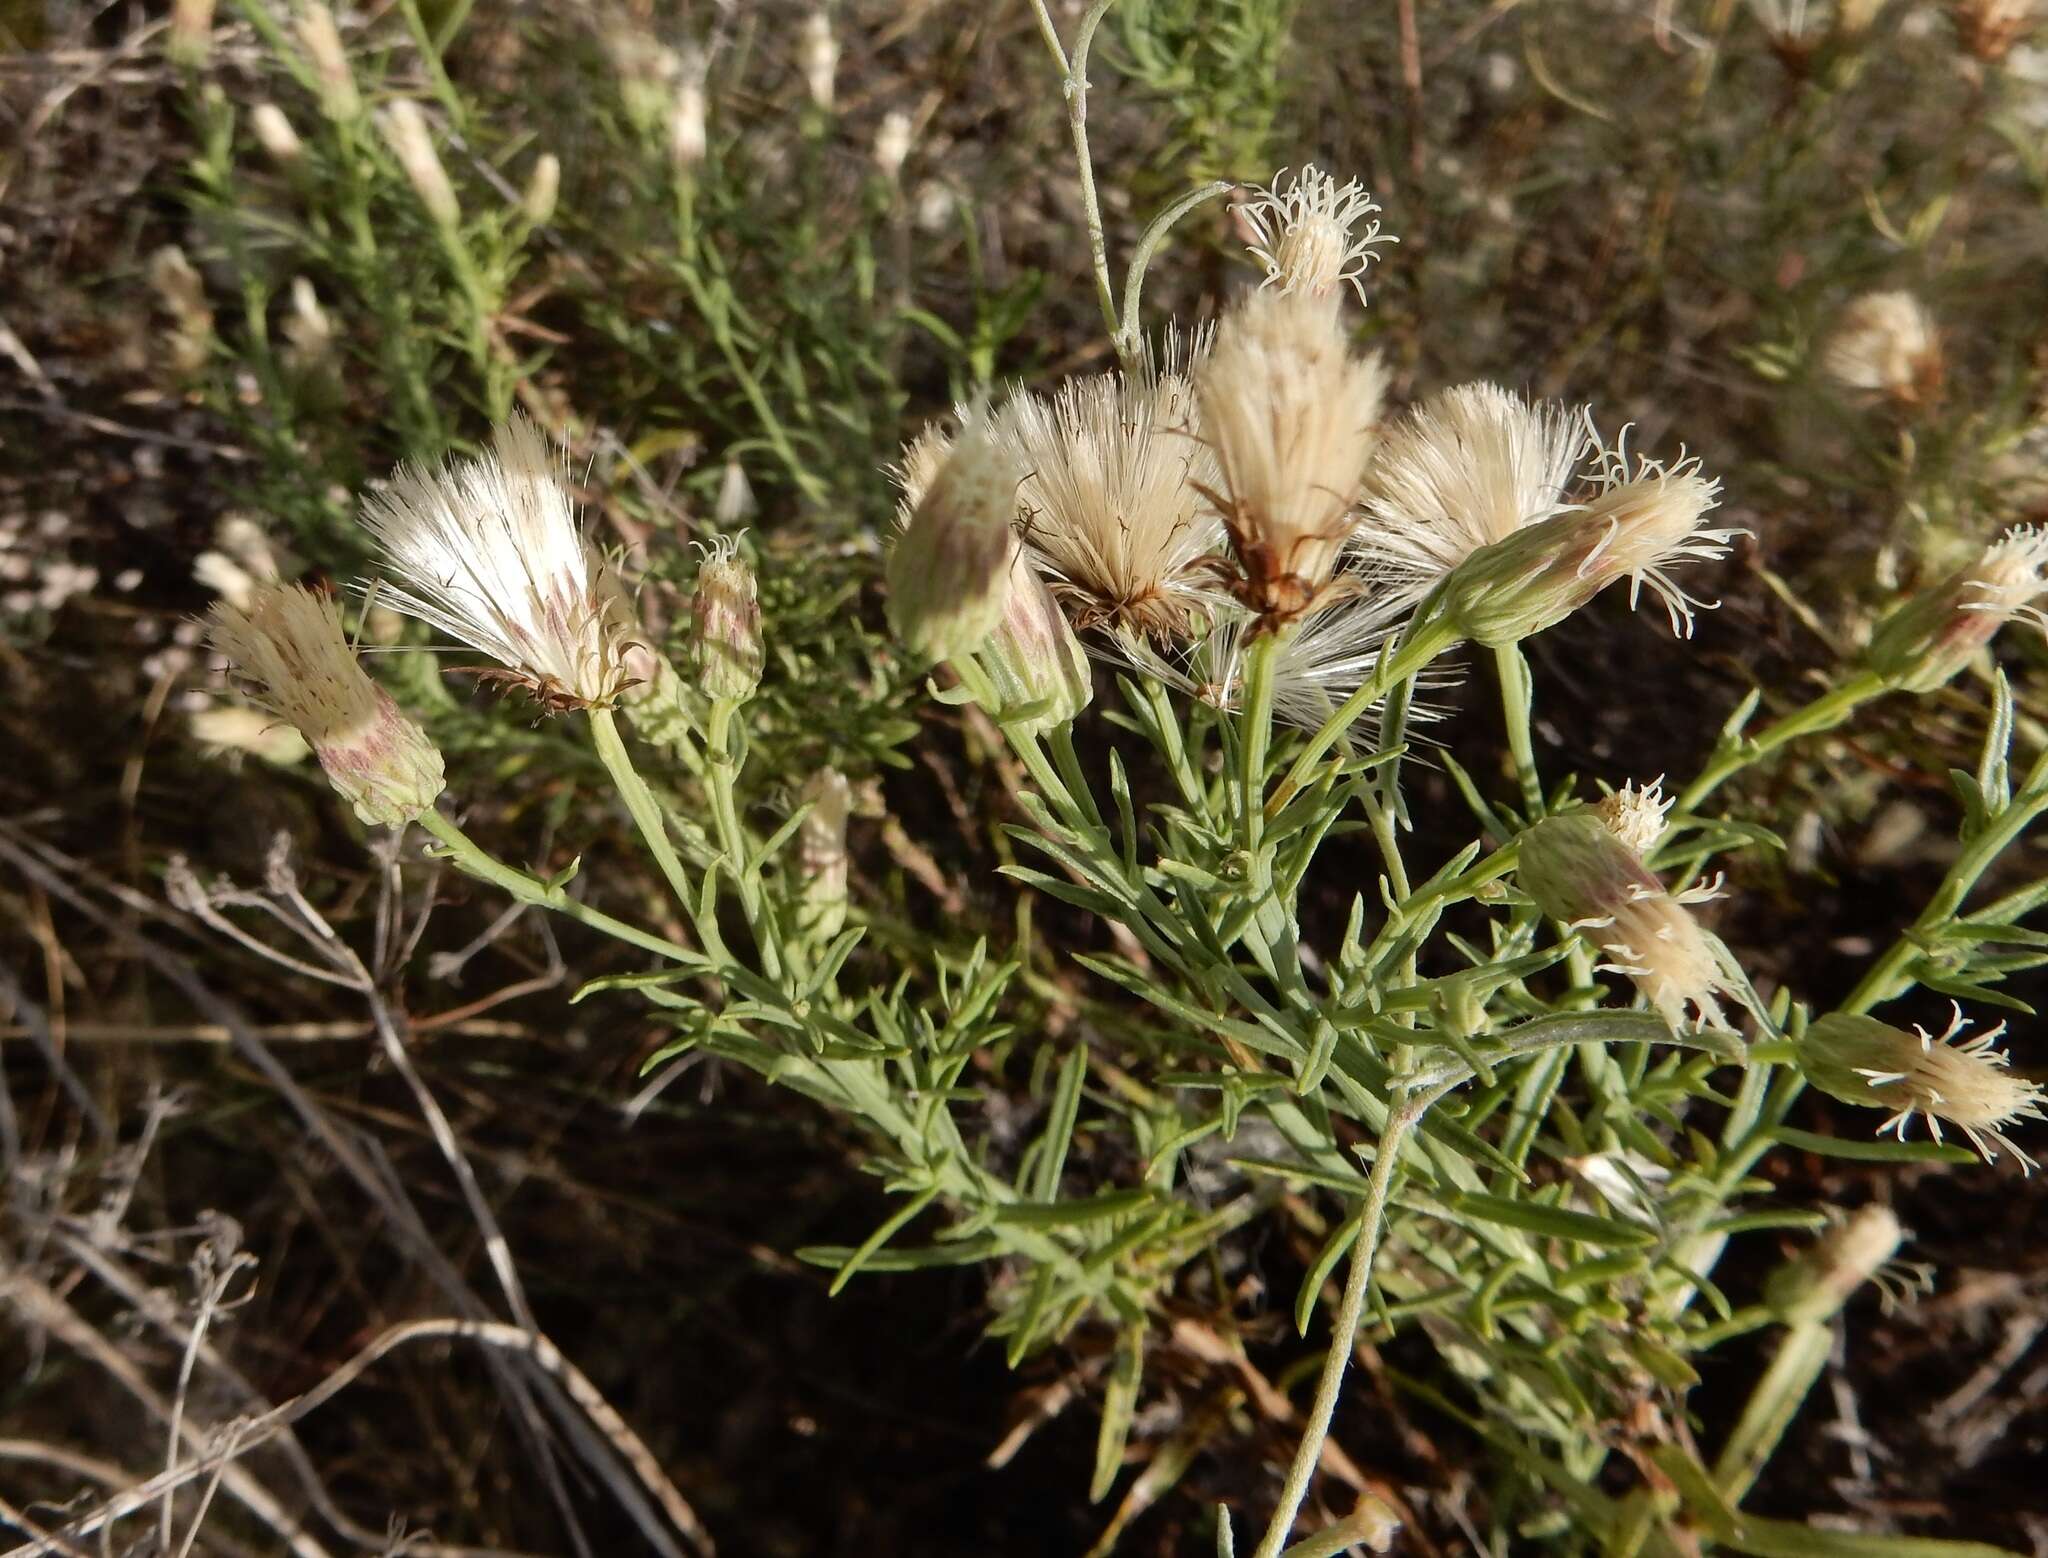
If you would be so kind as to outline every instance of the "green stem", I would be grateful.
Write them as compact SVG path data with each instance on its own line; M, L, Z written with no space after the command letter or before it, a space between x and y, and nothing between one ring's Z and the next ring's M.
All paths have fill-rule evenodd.
M1534 755L1531 725L1533 692L1527 663L1518 643L1498 646L1494 652L1501 698L1503 718L1516 771L1524 814L1533 821L1544 813L1543 793Z
M590 711L591 729L598 754L670 888L710 955L721 961L731 961L717 930L714 912L701 914L687 872L671 843L658 801L634 768L610 709L595 708Z
M1398 684L1420 673L1439 655L1459 641L1457 630L1447 619L1436 617L1413 626L1400 644L1383 654L1370 677L1344 701L1313 735L1266 803L1265 812L1271 818L1307 783L1314 768L1365 710L1385 697Z
M1067 105L1099 306L1110 335L1126 367L1131 367L1130 347L1120 326L1107 255L1107 244L1093 168L1086 118L1087 83L1086 70L1094 32L1116 0L1094 0L1079 26L1071 59L1063 47L1045 0L1032 0L1042 36L1063 75L1062 88Z
M623 942L676 961L699 964L704 957L672 941L641 930L570 897L563 887L551 885L502 863L471 840L458 825L437 810L431 808L419 816L420 825L445 847L446 857L467 874L496 886L518 901L551 910Z
M1264 788L1270 746L1276 658L1281 644L1279 634L1262 634L1252 645L1247 663L1238 732L1240 765L1239 773L1242 844L1254 861L1261 843L1266 815Z
M712 805L714 829L762 960L764 973L772 980L781 980L782 964L778 936L766 917L760 884L750 864L747 838L739 819L734 785L743 759L733 748L733 717L739 705L721 698L711 704L707 729L705 782Z
M1693 813L1705 799L1730 778L1802 736L1839 726L1862 704L1888 690L1884 679L1874 671L1862 671L1780 720L1755 737L1733 739L1717 752L1707 767L1678 798L1674 809L1680 813Z

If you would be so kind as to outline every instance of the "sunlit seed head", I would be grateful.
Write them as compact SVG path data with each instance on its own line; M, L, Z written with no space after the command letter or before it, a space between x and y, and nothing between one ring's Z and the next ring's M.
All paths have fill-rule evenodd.
M1333 299L1304 292L1261 291L1243 298L1219 325L1213 347L1194 371L1202 433L1217 461L1219 486L1211 492L1235 556L1237 575L1231 585L1263 624L1285 624L1321 602L1356 522L1353 507L1374 445L1388 375L1377 357L1352 357Z
M386 488L365 501L362 520L380 544L393 583L378 590L378 600L419 619L499 662L492 676L527 689L550 710L608 705L635 680L631 659L641 642L636 626L621 612L619 595L604 583L605 565L584 538L558 461L533 423L519 416L496 430L489 453L436 468L400 468Z
M264 584L254 589L245 607L216 602L209 619L207 636L249 698L296 728L314 752L334 787L367 823L393 825L409 821L431 806L443 787L442 756L429 739L362 670L345 637L335 600L300 586Z
M1238 210L1257 240L1249 250L1266 269L1266 284L1284 292L1303 291L1319 297L1333 292L1340 284L1349 284L1364 302L1364 276L1380 245L1399 241L1390 235L1382 236L1377 205L1356 179L1342 185L1310 164L1291 178L1285 169Z
M1560 513L1577 468L1596 446L1584 414L1554 403L1535 403L1490 383L1471 383L1442 391L1410 410L1389 427L1365 475L1366 521L1355 542L1362 551L1413 577L1418 592L1431 587L1473 553Z
M1945 378L1945 365L1939 330L1925 306L1910 291L1873 292L1857 298L1846 308L1822 347L1822 370L1842 388L1862 397L1887 399L1903 407L1919 407L1939 398Z
M457 198L433 142L433 137L425 116L418 104L408 99L399 99L380 112L376 124L429 217L439 226L453 228L460 224L461 214Z
M2005 1031L2003 1023L1972 1037L1964 1037L1967 1022L1956 1005L1949 1026L1938 1036L1916 1026L1911 1035L1867 1016L1831 1012L1810 1026L1800 1046L1799 1063L1809 1082L1842 1102L1893 1111L1877 1132L1894 1132L1902 1142L1915 1114L1924 1116L1933 1139L1941 1141L1943 1124L1958 1128L1986 1161L1995 1161L1998 1149L2008 1150L2029 1173L2036 1163L2004 1133L2016 1121L2044 1119L2044 1094L2039 1084L2010 1074L2010 1055L1994 1047Z
M1518 841L1518 882L1544 913L1581 931L1609 956L1608 970L1630 976L1651 1006L1675 1029L1691 1016L1709 1027L1729 1026L1717 996L1730 988L1720 956L1686 905L1716 896L1710 887L1672 895L1596 814L1582 811L1546 818L1523 832Z
M251 129L267 157L281 167L294 166L304 157L305 147L290 120L276 103L266 101L257 105L250 113Z
M1216 585L1205 565L1223 546L1224 530L1200 493L1218 482L1214 458L1200 436L1192 385L1170 347L1164 366L1070 380L1049 398L1020 392L1003 407L995 422L997 441L1026 477L1019 491L1021 530L1028 552L1079 625L1163 640L1199 631L1215 609Z
M1593 809L1600 821L1630 853L1645 860L1653 853L1665 830L1667 815L1673 803L1661 793L1661 777L1644 786L1627 783L1598 802Z

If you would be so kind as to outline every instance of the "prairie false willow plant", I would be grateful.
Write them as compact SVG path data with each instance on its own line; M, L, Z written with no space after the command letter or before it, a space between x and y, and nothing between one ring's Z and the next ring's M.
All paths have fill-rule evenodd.
M1057 946L1021 907L1005 940L902 927L859 864L874 790L835 747L778 770L761 756L793 723L782 696L800 675L773 610L789 562L734 537L739 483L698 563L687 629L657 645L582 532L560 465L531 424L508 422L481 456L399 475L363 505L397 605L477 653L596 751L610 794L658 868L668 899L623 919L490 855L438 809L439 756L345 653L332 607L282 585L289 611L222 606L215 638L262 700L297 726L368 821L417 821L459 870L616 939L642 961L577 998L642 1003L672 1036L654 1060L704 1052L795 1090L851 1125L893 1206L868 1239L797 1252L845 1285L869 1270L980 1266L1007 1356L1056 1355L1067 1391L1100 1390L1094 1496L1112 1492L1144 1417L1149 1358L1248 1360L1219 1249L1254 1237L1304 1253L1287 1307L1304 1337L1326 1314L1301 1401L1264 1388L1260 1414L1288 1437L1246 1506L1255 1558L1382 1540L1394 1515L1362 1493L1322 1532L1297 1531L1311 1502L1361 1335L1406 1331L1439 1350L1448 1384L1416 1384L1504 1452L1501 1496L1536 1512L1560 1488L1586 1548L1675 1553L1758 1529L1738 1506L1813 1376L1774 1368L1712 1463L1683 1431L1699 1358L1740 1331L1779 1325L1805 1360L1824 1321L1900 1247L1896 1219L1854 1217L1747 1306L1715 1285L1726 1245L1825 1220L1775 1203L1759 1164L1779 1148L1830 1149L1794 1121L1804 1087L2008 1151L2041 1095L1983 1039L1913 1037L1870 1013L1925 986L1995 1005L1999 980L2037 955L2048 882L1983 888L2048 803L2048 758L2012 774L2013 704L2000 681L1954 858L1933 897L1824 1016L1796 982L1761 996L1741 967L1741 894L1699 886L1719 857L1765 847L1766 831L1709 804L1740 773L1881 695L1920 696L1947 685L2041 590L2041 545L2022 531L1901 608L1839 684L1752 735L1742 708L1691 779L1600 787L1536 767L1533 690L1520 647L1624 580L1690 630L1698 576L1730 550L1702 461L1646 462L1597 433L1592 410L1467 383L1391 408L1389 373L1355 342L1379 211L1360 187L1306 168L1243 209L1259 247L1211 335L1141 328L1145 274L1211 186L1162 212L1116 285L1086 138L1087 43L1102 8L1071 42L1035 7L1068 92L1093 280L1117 370L999 396L902 451L899 520L883 581L895 646L843 671L977 710L962 760L998 769L1017 808L1008 882L1062 906ZM1498 750L1443 753L1473 813L1462 840L1419 845L1403 760L1419 702L1465 642L1495 653L1513 794L1491 794ZM655 57L629 115L669 147L681 217L727 150L707 144L702 72ZM1963 1155L1936 1142L1855 1142L1858 1155L1943 1163ZM817 117L831 106L832 67L814 27L804 63ZM1618 1494L1617 1423L1656 1488ZM999 1085L1032 1101L997 1130L983 1107ZM365 780L359 731L404 762ZM934 821L899 854L953 855ZM323 74L332 113L365 113ZM801 491L796 444L769 438Z

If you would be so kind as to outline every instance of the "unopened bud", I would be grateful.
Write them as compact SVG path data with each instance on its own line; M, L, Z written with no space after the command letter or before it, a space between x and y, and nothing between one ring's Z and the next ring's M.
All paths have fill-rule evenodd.
M2048 587L2048 529L2022 525L2008 532L1974 563L1899 607L1879 625L1866 657L1868 665L1898 689L1925 694L1942 687L1975 660L2006 623L2020 618L2048 630L2048 617L2033 603Z
M304 157L304 145L289 119L277 104L267 101L257 105L251 112L250 124L255 137L267 156L281 167L292 167Z
M430 808L444 787L442 756L427 736L362 670L346 640L337 603L302 586L260 586L245 609L221 602L213 608L208 633L214 650L226 658L251 698L299 729L333 784L365 823L398 826Z
M378 120L380 130L424 208L437 225L451 230L460 224L461 214L457 198L436 150L427 120L416 102L401 98L383 111Z
M981 648L981 658L996 686L1005 714L1037 705L1038 712L1018 722L1023 728L1035 731L1070 723L1092 699L1092 677L1089 659L1048 587L1020 549L1012 555L1009 584L999 624Z
M699 689L711 701L739 702L751 697L758 685L765 660L755 577L731 537L719 537L708 546L697 578L694 605L693 640Z
M1728 987L1715 950L1686 905L1716 896L1709 888L1672 895L1596 814L1581 810L1544 819L1525 831L1518 841L1517 882L1546 914L1584 933L1610 957L1609 970L1629 975L1649 1002L1674 1029L1682 1026L1690 1009L1704 1025L1728 1027L1716 994Z
M557 205L560 187L561 165L558 156L546 152L536 160L521 200L521 214L526 222L535 227L545 226L552 218Z
M795 859L799 894L798 924L801 930L822 940L837 934L844 922L848 897L849 855L847 844L847 824L852 802L851 788L845 777L829 767L813 774L803 787L800 799L810 806L798 828Z
M1895 1256L1905 1232L1891 1209L1874 1204L1858 1209L1830 1227L1814 1245L1771 1273L1764 1284L1764 1301L1787 1325L1829 1321L1865 1282L1870 1281Z
M834 106L836 73L840 52L828 13L821 9L812 14L803 25L799 46L799 65L812 101L820 109L829 113Z
M1009 590L1020 472L998 448L983 417L976 417L964 428L929 483L888 561L889 617L896 635L924 660L952 659L976 651L1001 623Z
M898 109L887 114L877 132L874 144L874 161L884 177L893 185L898 179L912 146L913 128L910 116Z
M2009 1150L2028 1171L2034 1161L2004 1134L2004 1127L2021 1119L2043 1119L2043 1092L2037 1084L2010 1074L2008 1054L1996 1048L2004 1024L1965 1039L1966 1022L1957 1006L1949 1028L1937 1036L1918 1026L1910 1034L1868 1016L1831 1012L1808 1028L1797 1050L1800 1070L1812 1085L1843 1103L1892 1111L1878 1132L1893 1131L1902 1140L1915 1113L1925 1115L1931 1135L1939 1142L1944 1122L1959 1128L1987 1162L1995 1159L1997 1147Z
M323 115L340 123L361 117L362 103L331 9L315 0L300 11L297 23L298 36L312 69Z

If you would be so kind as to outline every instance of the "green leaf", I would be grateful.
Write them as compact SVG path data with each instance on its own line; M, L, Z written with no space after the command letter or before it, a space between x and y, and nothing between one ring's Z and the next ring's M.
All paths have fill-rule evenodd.
M1657 1232L1640 1225L1538 1203L1467 1192L1451 1196L1449 1206L1456 1213L1546 1236L1610 1247L1639 1248L1657 1243Z
M1835 1138L1781 1125L1772 1134L1774 1141L1784 1146L1825 1156L1862 1161L1893 1163L1924 1162L1968 1163L1974 1160L1974 1154L1959 1145L1926 1141L1903 1142L1881 1138Z
M925 1209L939 1194L939 1186L933 1185L920 1192L883 1223L871 1236L852 1252L841 1266L828 1289L828 1296L836 1296L869 1260L898 1232Z
M1112 1191L1087 1198L1010 1203L995 1210L995 1221L1002 1225L1046 1229L1077 1226L1120 1216L1146 1207L1155 1199L1152 1189L1142 1188Z
M876 1249L860 1262L863 1269L880 1272L896 1272L975 1264L999 1256L1006 1247L1004 1241L988 1235L917 1249ZM795 1258L808 1264L836 1268L843 1267L857 1253L853 1247L827 1245L801 1247L794 1252Z
M1106 1391L1089 1495L1091 1502L1098 1502L1108 1494L1121 1467L1142 1376L1146 1327L1142 1320L1124 1329Z

